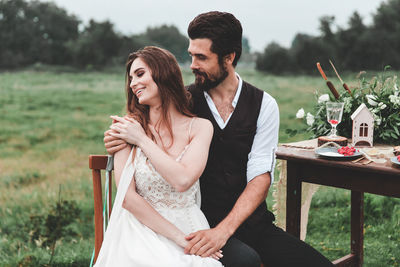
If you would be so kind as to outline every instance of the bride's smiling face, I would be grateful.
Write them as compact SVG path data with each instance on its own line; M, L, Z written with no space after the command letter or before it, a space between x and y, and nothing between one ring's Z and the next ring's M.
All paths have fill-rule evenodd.
M161 104L161 99L159 93L157 84L154 81L152 77L150 68L147 65L139 56L132 63L129 74L130 82L130 87L133 93L137 98L140 104L153 106Z

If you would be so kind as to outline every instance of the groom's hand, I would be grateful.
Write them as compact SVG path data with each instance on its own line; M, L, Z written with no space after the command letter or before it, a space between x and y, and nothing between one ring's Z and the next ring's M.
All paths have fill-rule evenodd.
M114 130L108 129L104 134L104 139L103 139L105 147L108 153L111 155L119 151L127 146L127 144L124 140L114 137L109 134L112 132L114 132Z
M187 246L185 248L184 252L187 254L196 255L204 257L208 257L213 254L217 253L226 243L230 235L221 229L217 228L213 228L205 230L201 230L191 234L185 237L188 242Z

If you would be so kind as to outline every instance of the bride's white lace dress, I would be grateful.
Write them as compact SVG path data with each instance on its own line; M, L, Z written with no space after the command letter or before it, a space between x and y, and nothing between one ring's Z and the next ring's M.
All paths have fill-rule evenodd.
M184 254L183 249L170 240L161 235L156 233L136 219L130 212L121 206L128 187L133 177L135 178L137 192L147 201L164 217L186 234L209 228L208 222L199 207L199 184L198 180L188 191L178 193L171 185L166 182L154 168L140 148L137 148L133 164L131 152L121 176L110 220L99 255L96 262L95 267L106 266L112 266L123 267L127 266L138 267L150 266L159 267L192 267L203 266L222 267L221 263L214 259ZM187 147L177 159L181 158Z

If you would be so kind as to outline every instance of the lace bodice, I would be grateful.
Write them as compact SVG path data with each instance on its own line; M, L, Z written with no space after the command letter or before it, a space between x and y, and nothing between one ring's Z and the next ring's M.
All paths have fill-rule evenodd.
M138 149L134 160L136 165L135 180L137 192L157 210L166 208L171 209L178 209L190 207L196 204L196 195L199 191L199 181L196 181L186 192L178 192L156 171L141 149ZM188 147L186 146L184 150L176 160L179 161Z

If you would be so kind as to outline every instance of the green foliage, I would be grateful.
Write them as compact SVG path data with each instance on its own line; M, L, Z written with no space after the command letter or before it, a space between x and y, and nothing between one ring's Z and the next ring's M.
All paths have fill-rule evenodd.
M361 16L355 11L349 19L347 28L339 27L337 31L332 30L335 21L333 16L324 16L320 18L320 23L319 28L321 33L319 36L315 36L299 33L294 37L292 44L287 53L282 53L280 58L282 61L293 62L293 65L287 64L285 69L281 73L293 72L294 73L316 73L315 63L320 62L324 65L328 65L328 59L333 59L339 69L344 70L358 71L363 70L381 70L385 65L390 65L395 69L400 69L400 54L398 50L400 46L400 35L398 34L400 27L400 0L386 0L380 4L373 17L373 21L372 25L365 25ZM274 65L268 62L271 53L270 49L266 49L263 54L258 55L257 63L257 69L273 73L277 73ZM279 62L278 58L274 58L274 62ZM290 60L286 59L289 53Z
M375 120L374 127L374 142L379 143L393 144L396 145L400 144L400 91L397 84L397 76L387 76L384 71L381 75L368 80L361 74L358 87L353 89L351 95L346 91L340 95L339 99L335 100L331 95L330 100L344 103L344 107L342 119L338 127L338 134L346 137L351 138L352 134L352 121L351 116L362 103L365 103L373 115ZM314 114L309 114L314 118L312 123L308 122L309 126L305 131L312 132L314 137L327 135L331 127L326 118L326 101L320 101L316 93L316 104L314 108ZM295 130L288 130L287 133L293 135L298 132Z
M26 2L22 0L2 0L0 3L0 68L14 68L37 62L41 62L49 64L72 64L70 60L71 56L66 44L70 41L74 41L78 36L78 27L79 21L75 16L67 14L65 10L56 6L54 3L44 3L37 1Z
M80 35L76 42L70 42L69 45L70 49L74 52L74 64L80 66L88 66L89 64L96 67L103 67L106 65L111 63L113 58L117 55L120 48L120 38L114 31L112 22L107 21L99 23L91 19L88 24Z
M189 46L189 41L187 37L183 36L175 26L162 25L158 27L151 27L147 28L147 30L144 35L148 40L147 45L154 45L162 47L169 50L170 52L174 54L179 62L183 62L191 60L187 52L188 44Z
M77 236L77 231L69 226L78 218L81 211L75 202L65 200L61 202L61 195L59 200L56 204L52 206L47 216L39 215L34 215L30 217L30 241L35 243L42 247L50 247L51 253L49 264L51 264L55 251L57 241L63 238L70 239L75 236Z
M36 183L45 179L46 177L35 170L34 172L30 172L23 174L14 174L10 175L0 176L0 180L4 186L9 187L13 186L14 187L18 188L18 187Z
M249 39L247 37L243 36L242 39L242 54L250 53L250 46Z
M345 255L350 253L350 191L341 189L337 189L326 187L321 187L314 195L310 210L306 241L325 255L331 260L337 259ZM369 194L364 194L364 262L363 266L398 266L400 262L400 233L398 229L400 225L400 199L386 197Z
M256 68L259 70L268 71L274 74L281 74L285 72L289 71L288 66L293 66L288 50L276 43L270 43L265 49L263 54L257 57L256 64Z
M62 238L69 238L73 237L77 235L76 231L73 229L67 227L78 218L80 213L80 209L77 206L76 202L64 200L59 202L52 206L47 216L39 215L34 215L30 217L32 230L30 242L40 242L41 246L44 247L52 246L58 240Z
M90 70L103 68L108 65L122 65L126 60L128 54L147 45L156 45L170 50L181 63L190 60L187 52L188 38L181 34L175 26L162 25L158 27L150 28L143 34L127 36L115 32L113 23L109 21L99 22L92 20L85 26L75 15L68 14L66 10L51 2L47 2L20 0L0 0L0 69L12 69L19 68L34 64L66 65L84 68ZM79 31L79 27L84 29Z

